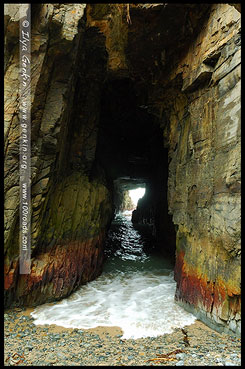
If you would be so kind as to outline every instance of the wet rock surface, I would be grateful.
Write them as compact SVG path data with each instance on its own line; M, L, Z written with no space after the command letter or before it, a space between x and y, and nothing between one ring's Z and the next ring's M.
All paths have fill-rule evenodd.
M32 35L32 207L32 280L27 281L18 275L19 239L18 213L19 205L19 186L18 151L19 138L18 59L18 9L7 4L5 11L5 147L5 220L5 276L6 306L16 303L30 303L32 291L41 291L47 280L58 275L51 287L44 290L41 301L48 300L57 289L59 297L66 295L75 285L76 275L63 270L55 252L61 244L67 260L75 260L69 250L73 243L89 244L89 261L83 276L94 273L90 268L96 255L92 246L110 222L112 214L112 181L120 176L142 180L148 179L156 200L148 220L156 233L174 228L172 240L162 238L162 249L167 248L171 240L176 248L175 278L177 283L176 301L194 310L204 321L223 326L224 330L240 333L241 227L241 170L240 166L241 144L240 104L241 62L241 31L239 6L232 4L120 4L33 4ZM39 256L45 267L35 268ZM54 265L54 273L48 268ZM70 270L76 274L76 267ZM163 144L167 152L163 153Z
M122 333L119 328L100 327L89 330L75 329L67 329L53 325L35 326L29 314L31 310L23 309L6 310L4 316L4 327L5 337L4 366L93 366L210 366L241 366L241 340L226 334L220 334L212 330L199 321L185 328L186 336L181 329L175 329L173 333L161 336L136 339L121 340Z
M97 32L87 31L85 38L84 15L87 4L36 4L31 5L32 19L32 57L31 61L32 73L31 94L32 98L31 115L31 206L32 210L31 229L31 272L29 276L19 274L19 224L18 219L19 197L19 183L18 152L19 139L18 94L18 33L19 9L19 4L5 6L6 54L5 87L5 190L5 305L33 305L66 296L80 284L92 279L100 273L103 258L102 245L105 232L112 216L112 201L102 169L99 174L92 170L95 155L99 109L94 105L98 100L98 86L103 82L106 57L105 47L99 47L100 39ZM93 85L88 85L84 77L92 78L95 68L97 74L101 76ZM80 64L77 60L82 40L85 44ZM79 106L87 105L81 119ZM93 41L98 47L95 53L90 51ZM76 84L81 84L80 93L75 93ZM88 93L90 98L86 105Z
M206 20L198 38L191 44L195 54L187 53L178 69L183 71L183 83L180 96L176 97L172 112L169 116L170 124L169 156L171 160L169 165L168 198L169 211L173 216L173 222L177 226L175 279L177 283L176 300L206 322L215 323L225 330L229 329L240 335L240 309L241 299L240 282L241 278L240 259L241 202L239 186L241 182L240 171L240 126L241 122L240 83L240 13L229 5L212 7L211 16ZM204 76L208 69L212 72L206 80Z

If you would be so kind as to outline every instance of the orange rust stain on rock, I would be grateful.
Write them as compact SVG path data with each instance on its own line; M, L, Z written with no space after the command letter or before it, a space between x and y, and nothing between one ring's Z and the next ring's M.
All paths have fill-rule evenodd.
M4 289L7 290L13 285L14 277L14 271L12 270L7 274L5 275L4 282Z
M226 285L222 280L218 279L216 281L208 280L206 275L201 275L203 276L198 275L194 268L188 266L184 259L184 252L180 252L176 257L175 274L175 279L177 283L176 299L185 301L195 306L199 306L200 304L204 307L207 312L211 312L214 307L218 307L224 303L227 299L229 290Z
M15 281L17 270L18 272L18 265L19 265L18 261L14 261L16 262L11 263L11 265L4 265L4 289L7 290L13 287Z
M104 238L104 233L95 238L85 241L71 241L64 245L56 245L49 251L38 255L35 259L32 260L31 269L31 273L26 275L19 275L17 281L17 285L16 287L21 296L26 296L36 289L40 289L40 293L45 293L45 286L49 285L48 293L55 297L63 296L63 292L71 291L75 283L77 284L84 283L94 278L99 272L102 265L103 257L101 242ZM16 273L18 272L17 263L16 265L9 270L9 268L5 267L5 289L8 290L12 286L16 279Z

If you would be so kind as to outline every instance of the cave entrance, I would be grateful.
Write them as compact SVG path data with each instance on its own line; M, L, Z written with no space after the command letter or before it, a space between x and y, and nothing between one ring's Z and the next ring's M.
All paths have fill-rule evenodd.
M136 209L139 199L143 197L145 193L145 187L138 187L135 189L129 190L129 195Z
M155 117L139 104L132 80L125 78L113 80L109 80L105 83L102 95L100 121L96 151L96 166L94 170L101 170L100 176L110 188L114 204L115 214L105 242L104 253L105 257L101 275L94 280L85 285L81 286L75 295L75 304L72 296L56 305L55 314L51 307L46 307L42 313L42 325L50 321L50 315L54 316L55 324L73 326L81 328L94 328L100 326L120 327L122 331L122 338L137 338L164 334L177 327L192 323L194 319L180 307L175 305L174 300L176 285L173 275L174 262L171 258L175 252L175 233L171 218L168 213L167 199L168 155L167 149L163 145L163 132ZM120 209L124 198L123 193L141 187L145 188L144 196L138 201L133 223L130 216L120 214Z
M133 80L127 77L108 78L104 84L102 92L100 120L97 149L97 161L104 169L108 180L111 184L115 211L115 215L122 209L124 198L123 193L140 188L145 188L145 193L134 213L133 225L148 224L156 240L157 248L163 253L168 254L174 261L175 253L175 231L171 217L168 213L167 192L168 168L168 152L163 143L163 131L157 118L144 103L148 91L143 91L136 88Z
M138 184L138 182L134 183L135 181L130 178L122 177L124 178L119 178L113 181L113 193L114 199L115 213L128 211L131 212L137 208L138 200L144 196L146 189L146 184L142 182Z

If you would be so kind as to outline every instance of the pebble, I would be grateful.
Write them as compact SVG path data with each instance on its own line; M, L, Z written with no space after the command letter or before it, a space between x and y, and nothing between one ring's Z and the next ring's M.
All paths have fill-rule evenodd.
M25 310L10 309L4 314L5 322L5 352L4 366L122 366L228 366L239 366L241 358L241 340L226 334L220 334L210 329L198 320L190 326L185 327L189 338L190 346L184 346L182 329L176 329L171 333L156 337L123 340L121 334L111 334L104 332L100 334L85 330L77 329L67 329L60 327L58 331L51 326L34 326L32 317L22 315ZM161 354L169 354L170 361L157 360ZM178 349L184 350L175 354L170 354Z
M178 353L177 355L176 353L176 358L179 359L183 360L185 358L186 354L184 353Z
M29 345L28 344L25 348L29 350L30 352L33 348L33 346Z
M176 366L184 366L184 361L178 361L176 364Z

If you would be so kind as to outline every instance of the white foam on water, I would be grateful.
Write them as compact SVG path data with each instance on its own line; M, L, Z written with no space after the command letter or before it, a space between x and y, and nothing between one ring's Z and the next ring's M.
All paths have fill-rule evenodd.
M139 271L111 273L104 273L97 279L83 286L69 297L53 305L45 304L38 307L31 313L36 325L50 324L54 324L68 328L78 328L83 329L94 328L98 326L117 326L122 328L124 339L145 337L150 336L152 337L172 332L174 328L179 327L179 328L193 323L196 319L193 315L185 311L174 302L174 297L176 285L172 272L165 270L164 272L144 271Z
M173 267L169 260L163 258L156 254L147 254L144 250L144 240L131 223L129 214L119 214L116 218L114 224L117 228L112 230L109 240L111 245L115 242L117 246L116 250L107 258L102 275L95 280L80 287L78 291L74 293L69 297L53 305L45 304L37 307L31 314L36 325L54 324L68 328L74 328L87 329L99 326L119 326L123 331L123 339L156 336L172 332L174 328L180 328L193 323L197 319L175 303L174 298L176 286L173 276Z

